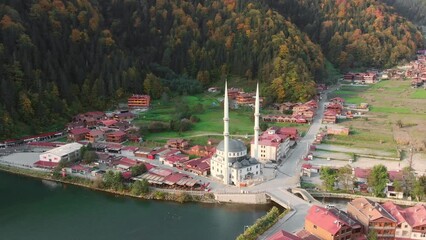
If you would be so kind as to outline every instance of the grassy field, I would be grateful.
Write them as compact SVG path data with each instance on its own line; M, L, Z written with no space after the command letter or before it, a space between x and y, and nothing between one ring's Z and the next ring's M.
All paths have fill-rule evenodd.
M366 118L356 119L342 122L341 125L350 127L352 134L349 136L338 136L330 138L328 143L345 145L362 148L371 148L393 152L398 148L403 148L409 144L414 146L418 149L425 149L425 139L424 135L426 127L426 99L421 97L426 95L426 90L420 89L411 89L409 81L382 81L372 86L366 86L362 87L354 86L342 86L338 91L334 92L332 96L339 96L345 99L350 103L366 102L371 106ZM401 128L398 123L403 123Z
M184 138L191 139L193 144L204 144L211 138L220 140L223 132L223 109L220 102L223 98L221 93L205 93L194 96L184 96L181 100L186 102L191 108L198 104L202 104L205 110L202 114L194 114L200 118L200 122L194 124L191 130L181 133L173 131L169 131L157 133L150 133L145 136L145 140L149 142L154 142L165 143L170 138ZM248 142L253 132L254 123L253 118L254 110L245 107L233 110L230 110L230 135L241 135L236 137L244 141ZM141 125L148 124L153 121L158 121L167 123L174 118L175 112L173 104L164 105L159 101L154 101L152 107L149 111L140 113L138 117L133 121L137 125ZM308 129L310 125L300 125L288 123L269 124L269 126L292 127L296 127L303 135ZM169 102L177 101L175 98ZM245 135L249 135L247 139Z
M414 99L426 99L426 89L416 89L414 93L411 94L411 98Z

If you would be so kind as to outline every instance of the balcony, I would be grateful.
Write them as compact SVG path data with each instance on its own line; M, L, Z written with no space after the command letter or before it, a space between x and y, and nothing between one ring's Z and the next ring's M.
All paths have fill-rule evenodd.
M369 226L369 229L382 230L393 230L397 228L394 226L376 226L372 225L374 226Z

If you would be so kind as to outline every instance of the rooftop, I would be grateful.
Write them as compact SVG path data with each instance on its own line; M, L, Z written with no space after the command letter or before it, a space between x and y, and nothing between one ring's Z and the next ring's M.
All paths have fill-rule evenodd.
M71 143L52 149L45 152L46 153L51 154L59 156L63 156L78 150L80 150L83 145L78 143L73 142L75 143Z
M397 221L390 213L386 211L386 209L376 202L373 201L366 198L357 198L348 203L349 204L355 207L359 212L370 220L370 221L382 218L385 218L391 221L396 223Z

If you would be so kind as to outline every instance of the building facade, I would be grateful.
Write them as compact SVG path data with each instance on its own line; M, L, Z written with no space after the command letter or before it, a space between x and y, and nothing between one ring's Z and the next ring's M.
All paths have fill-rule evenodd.
M59 163L61 161L73 161L80 158L81 157L80 150L83 145L78 143L71 143L64 145L47 151L41 154L40 155L40 161Z
M277 162L283 159L287 154L290 148L290 136L282 133L280 128L276 127L271 127L261 134L259 137L257 152L257 158L260 162L264 163L271 162ZM251 156L256 156L256 151L255 143L254 139L251 143Z
M135 94L128 98L128 107L131 108L135 109L140 108L149 108L150 104L150 96L148 95L139 95Z
M378 239L385 240L390 240L395 238L396 227L397 225L397 220L383 207L379 204L368 199L364 198L358 198L353 200L347 204L347 211L350 216L358 221L363 225L364 233L367 234L371 231L375 231L377 235Z

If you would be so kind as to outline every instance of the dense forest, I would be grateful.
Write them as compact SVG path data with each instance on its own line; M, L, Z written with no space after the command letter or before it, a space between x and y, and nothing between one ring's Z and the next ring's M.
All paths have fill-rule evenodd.
M325 73L323 52L331 61L342 69L361 66L389 66L401 59L410 57L415 50L421 35L411 23L396 15L388 12L388 8L374 1L305 1L287 0L283 1L225 0L159 0L155 1L117 0L108 1L86 0L1 0L0 8L0 138L8 138L24 133L60 129L73 114L83 111L108 108L130 93L147 93L158 99L163 91L172 94L195 93L231 75L243 77L248 80L257 79L263 83L269 101L305 101L315 93L315 81L321 81Z
M397 12L408 19L419 25L423 25L426 26L426 1L424 0L381 0L384 2L389 5L394 7L395 11Z
M279 12L288 18L310 36L313 41L321 45L325 55L328 59L342 70L367 67L390 67L394 65L399 61L413 55L418 47L422 47L423 41L423 37L421 33L415 25L396 14L385 4L372 0L357 0L355 1L345 0L267 0L268 3Z

